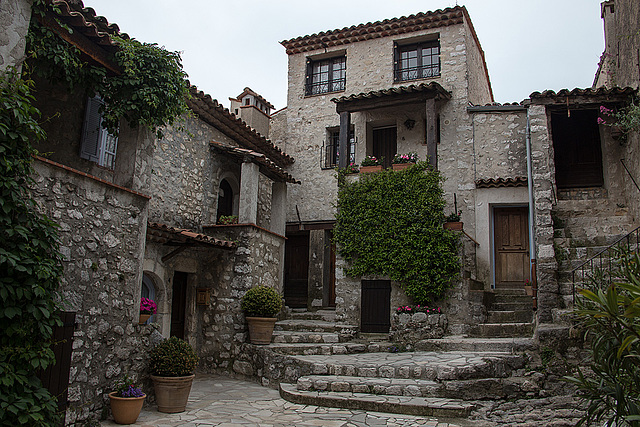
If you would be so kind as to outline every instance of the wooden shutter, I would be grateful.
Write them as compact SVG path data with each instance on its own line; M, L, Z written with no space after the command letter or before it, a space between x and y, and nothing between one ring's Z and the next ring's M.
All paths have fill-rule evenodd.
M101 137L101 115L99 109L102 103L98 97L88 98L86 108L81 145L81 149L80 156L91 161L98 162L100 161L100 154L102 138Z

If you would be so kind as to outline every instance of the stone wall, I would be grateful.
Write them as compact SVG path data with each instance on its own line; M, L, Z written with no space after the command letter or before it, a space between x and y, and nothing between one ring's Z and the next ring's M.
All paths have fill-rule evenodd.
M466 37L467 71L468 75L469 97L469 102L475 105L484 105L493 102L488 73L485 64L484 54L477 38L477 34L474 38L473 24L466 18L466 23L465 27Z
M26 35L28 31L31 14L31 2L27 0L3 0L0 4L0 26L3 30L0 33L0 71L3 71L9 67L20 63L24 56L26 44Z
M76 312L77 327L74 336L69 392L70 407L67 417L67 422L98 418L105 404L105 394L110 392L115 380L126 373L139 379L144 369L148 347L158 337L149 326L138 326L140 287L142 272L142 257L147 219L148 198L44 161L35 161L34 197L47 215L60 226L59 230L64 269L64 274L60 290L63 308Z

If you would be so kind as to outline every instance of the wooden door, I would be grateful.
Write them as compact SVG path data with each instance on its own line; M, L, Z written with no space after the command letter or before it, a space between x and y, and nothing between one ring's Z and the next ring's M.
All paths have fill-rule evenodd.
M599 128L597 123L598 115L597 110L572 110L569 117L566 111L551 113L552 137L555 156L556 182L558 188L594 187L603 185L603 176L602 155Z
M370 333L388 333L390 326L390 298L391 290L390 281L386 280L363 280L361 286L361 332Z
M54 327L52 341L53 342L52 349L55 355L55 364L48 366L46 370L38 372L38 376L44 386L51 394L57 398L57 402L58 412L61 417L60 426L65 426L65 413L69 405L68 398L68 391L71 363L73 338L73 334L75 329L76 312L59 312L62 325Z
M303 234L289 235L285 244L285 277L284 292L285 304L292 308L307 308L308 290L309 250L309 233Z
M386 169L391 166L393 159L397 152L397 132L396 127L387 127L385 128L373 129L372 141L373 143L373 156L383 159L383 165Z
M176 271L174 274L173 283L173 289L171 313L171 323L170 336L175 336L184 340L185 330L186 293L188 273Z
M495 257L495 279L496 287L507 288L523 287L525 280L530 278L529 242L528 229L528 207L513 207L511 208L494 208L494 235Z

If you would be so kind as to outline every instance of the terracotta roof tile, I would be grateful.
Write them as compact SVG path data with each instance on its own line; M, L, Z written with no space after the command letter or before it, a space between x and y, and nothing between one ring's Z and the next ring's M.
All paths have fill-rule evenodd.
M202 119L223 132L245 148L263 153L269 157L274 163L281 167L284 167L293 163L294 159L285 153L268 139L250 127L242 120L238 118L209 95L203 92L198 90L196 86L191 86L190 89L191 98L187 100L188 107Z
M515 177L511 178L494 178L480 179L475 181L476 188L492 188L515 187L520 187L527 186L527 177Z
M357 100L375 99L407 94L425 92L425 93L434 92L439 98L450 99L452 95L437 82L431 82L429 83L423 83L416 85L402 86L394 87L387 89L366 92L330 99L337 104L344 103Z
M301 182L295 179L288 173L269 159L268 157L263 154L258 152L237 147L228 146L218 142L212 141L210 144L213 149L216 149L231 155L237 158L251 157L257 164L261 165L266 169L267 175L270 175L278 181L283 181L296 184L300 184Z
M220 240L204 234L197 233L191 230L176 228L161 223L149 222L147 229L147 234L165 242L165 243L170 241L179 243L196 242L221 248L232 250L238 248L235 242Z
M275 107L263 97L259 94L248 87L245 87L242 93L236 97L236 100L239 101L247 94L249 94L255 97L262 102L269 108L271 109L275 109Z
M359 41L418 31L425 29L441 27L463 23L464 7L457 6L452 8L440 9L432 12L420 13L403 17L367 23L349 27L307 35L282 41L281 43L286 49L288 55L352 43Z
M576 88L571 90L567 89L563 89L557 92L550 90L546 90L542 92L537 91L530 94L530 99L541 98L551 98L573 96L589 96L612 95L630 95L636 92L636 90L630 87L621 88L617 87L609 88L603 87L597 88L584 88L586 89Z

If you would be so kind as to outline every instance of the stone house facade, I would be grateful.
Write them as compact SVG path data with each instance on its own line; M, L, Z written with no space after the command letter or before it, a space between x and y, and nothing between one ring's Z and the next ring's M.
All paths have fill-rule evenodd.
M603 88L534 92L529 99L513 104L494 104L484 55L466 8L456 7L303 36L281 42L288 55L288 106L272 116L271 139L297 159L289 169L303 184L290 190L287 217L287 260L285 264L284 298L290 306L317 308L335 305L338 318L365 329L362 311L367 310L362 293L368 291L362 279L386 278L349 278L343 274L343 262L331 243L337 193L334 167L361 162L365 156L384 157L386 167L394 155L415 152L435 165L446 178L443 186L450 211L461 210L464 227L463 275L445 302L451 333L466 333L473 324L486 322L486 299L498 289L522 288L527 280L533 284L538 324L553 322L555 314L572 304L573 288L566 276L577 259L631 231L638 220L627 200L637 200L619 163L627 149L614 139L606 125L597 125L600 104L617 109L633 95L634 89ZM397 283L387 283L387 309L407 302ZM486 297L471 297L478 290Z
M230 371L247 336L240 300L245 291L258 284L271 286L281 291L284 256L285 213L288 184L298 183L284 168L294 161L248 124L192 85L188 107L191 111L174 126L165 128L162 140L145 128L130 128L123 119L117 138L107 134L100 126L99 100L86 92L36 78L36 106L42 113L47 138L34 146L42 154L34 161L35 185L32 192L44 212L60 225L59 233L65 274L60 289L63 309L77 314L69 381L67 424L100 416L115 380L125 374L145 379L147 352L155 341L174 335L185 339L195 347L201 359L199 370ZM69 39L95 65L117 73L117 67L109 58L118 49L112 37L121 34L118 28L78 2L58 1L59 19L73 30ZM13 17L30 16L30 1L14 0L3 6L1 19L16 23L8 30L9 43L2 46L3 69L22 60L28 24ZM146 325L138 322L140 296L152 297L158 305L158 311ZM272 105L248 88L251 98L259 99L268 110Z

